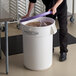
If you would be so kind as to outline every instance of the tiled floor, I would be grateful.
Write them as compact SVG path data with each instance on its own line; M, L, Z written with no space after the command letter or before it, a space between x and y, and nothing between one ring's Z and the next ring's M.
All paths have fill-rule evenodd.
M76 76L76 49L75 51L76 47L76 44L71 44L73 45L68 45L68 51L69 49L67 60L64 62L60 62L58 61L59 55L59 47L57 47L53 50L55 50L55 52L53 56L53 63L51 67L47 70L43 71L32 71L25 68L24 69L23 60L23 54L19 54L11 56L9 56L9 74L7 76ZM68 22L68 32L75 37L76 37L76 21L73 23L72 24L69 20ZM14 35L21 34L21 31L16 28L16 24L10 24L9 27L9 36ZM3 54L2 59L1 61L0 59L0 76L6 76L5 72L5 58ZM2 33L2 36L4 36L4 33Z

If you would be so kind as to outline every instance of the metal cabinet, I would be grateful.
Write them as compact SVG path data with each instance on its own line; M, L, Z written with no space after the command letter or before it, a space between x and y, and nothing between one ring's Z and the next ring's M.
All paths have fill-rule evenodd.
M29 0L9 0L9 8L10 16L14 18L16 20L20 19L19 18L19 16L23 16L27 13L28 9L28 6Z
M36 14L34 15L39 14L45 11L45 6L42 1L43 0L37 0L36 4L35 5L34 12Z

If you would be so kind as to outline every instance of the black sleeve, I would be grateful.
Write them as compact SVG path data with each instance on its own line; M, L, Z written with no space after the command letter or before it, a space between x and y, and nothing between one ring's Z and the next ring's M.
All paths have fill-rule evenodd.
M29 0L30 2L35 3L36 3L36 0Z

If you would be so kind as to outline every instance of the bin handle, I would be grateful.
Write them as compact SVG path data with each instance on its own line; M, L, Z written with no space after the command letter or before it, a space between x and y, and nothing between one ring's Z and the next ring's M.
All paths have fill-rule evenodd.
M51 26L51 34L55 34L57 31L56 25L52 25L54 26Z

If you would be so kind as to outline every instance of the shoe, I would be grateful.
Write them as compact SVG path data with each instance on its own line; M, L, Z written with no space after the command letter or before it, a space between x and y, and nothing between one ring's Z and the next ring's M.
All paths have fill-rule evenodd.
M60 54L59 61L61 61L61 62L66 60L67 58L67 53L64 52Z

